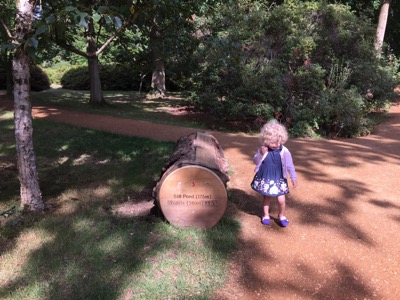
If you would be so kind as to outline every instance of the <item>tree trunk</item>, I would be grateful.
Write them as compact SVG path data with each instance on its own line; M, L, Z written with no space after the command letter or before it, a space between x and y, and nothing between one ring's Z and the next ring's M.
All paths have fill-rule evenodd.
M384 36L385 34L388 17L390 4L391 0L383 0L379 16L379 19L376 33L375 48L377 55L378 58L380 58L382 52L382 48L384 40Z
M20 186L21 206L32 211L43 211L44 205L39 185L38 174L36 167L36 159L34 151L32 135L33 134L32 119L32 113L30 85L30 60L24 44L15 49L12 66L14 82L14 117L17 158ZM15 22L15 31L18 41L23 41L32 29L33 11L32 6L35 1L23 0L19 0L16 4L17 11Z
M102 105L106 104L106 102L103 96L100 77L100 71L98 58L97 56L93 56L88 58L89 77L90 81L90 98L89 103L92 105Z
M162 57L163 49L163 42L162 35L159 29L159 22L160 22L159 18L154 18L153 24L150 35L150 45L152 54L153 68L152 78L151 85L153 93L159 92L163 98L165 95L166 90L165 81L165 67L164 62Z
M107 104L103 96L100 77L100 71L98 57L95 53L96 53L97 47L94 37L95 33L94 28L93 21L91 18L88 25L87 43L88 63L89 72L90 88L90 98L89 103L92 105L102 105Z

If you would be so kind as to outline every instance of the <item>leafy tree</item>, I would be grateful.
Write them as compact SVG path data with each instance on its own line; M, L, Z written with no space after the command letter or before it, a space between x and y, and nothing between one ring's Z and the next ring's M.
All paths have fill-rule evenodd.
M400 33L400 0L392 0L384 5L385 1L379 0L364 0L360 1L356 0L343 0L339 1L335 0L331 0L327 3L342 3L350 6L357 16L363 16L369 18L374 24L375 22L378 26L382 7L383 8L388 9L385 18L387 17L387 22L384 36L385 38L385 43L382 43L382 52L388 56L393 55L400 56L400 43L398 37Z
M393 75L393 65L389 65L376 59L374 46L375 28L369 21L353 14L348 6L317 2L287 1L281 5L270 5L262 1L252 1L242 0L229 7L219 6L215 14L206 21L203 31L210 33L203 37L202 46L198 52L198 57L203 57L200 70L196 77L195 92L190 103L198 109L209 112L225 122L240 122L254 128L271 117L277 118L288 125L294 135L311 135L316 132L333 136L348 136L364 134L368 132L367 114L375 109L383 107L390 96L394 86Z
M149 8L146 14L139 15L138 23L143 33L149 37L149 42L148 47L151 60L152 74L151 87L162 94L163 96L166 90L166 65L182 63L187 71L187 66L188 58L197 45L198 41L195 35L195 23L193 19L197 15L204 15L216 4L227 1L209 0L197 1L192 0L188 1L147 1Z
M146 69L151 63L153 67L152 86L165 94L165 63L182 43L175 43L180 40L191 40L193 32L190 20L192 15L205 10L214 0L180 2L176 1L133 1L133 5L125 1L116 1L112 3L105 1L52 1L44 3L42 13L42 27L48 26L51 39L56 42L59 46L88 60L91 94L90 103L95 104L100 104L105 102L102 96L101 83L99 73L99 55L103 53L109 57L117 56L117 60L123 54L124 64L131 60L138 61L137 54L148 46L150 52L148 58L143 60L144 66L136 69ZM117 47L110 47L111 41L117 41ZM143 70L143 78L147 72Z
M139 2L133 1L133 5L125 1L113 1L113 5L106 1L98 1L94 0L80 1L64 1L50 0L43 3L41 13L41 21L38 26L44 31L48 30L48 33L51 40L64 49L87 59L90 81L90 104L99 105L106 103L103 96L99 72L99 55L131 25L141 10L145 10L146 5L139 5Z

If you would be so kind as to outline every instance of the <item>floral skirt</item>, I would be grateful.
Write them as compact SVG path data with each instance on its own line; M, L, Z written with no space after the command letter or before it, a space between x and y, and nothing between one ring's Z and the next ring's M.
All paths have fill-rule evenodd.
M287 179L282 178L277 180L273 180L261 178L258 178L256 174L251 184L252 189L262 194L262 195L271 196L275 196L273 197L284 195L289 193L288 182L287 184Z

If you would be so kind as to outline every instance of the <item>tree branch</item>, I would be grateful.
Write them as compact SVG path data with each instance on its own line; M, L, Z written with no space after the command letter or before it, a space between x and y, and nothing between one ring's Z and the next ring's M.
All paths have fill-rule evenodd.
M57 45L65 49L66 50L70 51L80 56L82 56L86 58L88 58L90 55L87 53L78 49L73 46L61 41L56 39L52 39Z
M7 37L8 37L13 40L14 40L14 38L11 32L7 26L3 21L1 17L0 20L0 22L4 29L7 35Z
M96 52L95 55L98 56L119 34L123 32L137 17L139 13L139 6L137 3L134 8L134 13L130 15L129 19L107 40ZM142 11L144 10L143 8Z

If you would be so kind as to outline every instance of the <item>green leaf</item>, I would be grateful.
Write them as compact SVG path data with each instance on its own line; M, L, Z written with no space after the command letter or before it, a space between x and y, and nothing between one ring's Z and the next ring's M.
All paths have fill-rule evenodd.
M87 29L88 28L88 24L86 20L83 18L81 18L79 24L79 26L81 26Z
M55 22L55 20L56 20L54 15L50 15L49 17L45 18L45 20L47 24L51 24Z
M1 45L1 50L10 51L11 51L17 47L13 44L11 43L7 44L5 44Z
M67 6L65 9L65 11L70 12L78 10L76 8L76 7L71 6Z
M121 28L122 24L122 21L121 20L117 15L114 19L114 23L117 28Z
M87 17L88 15L88 13L84 12L79 12L79 15L81 19L83 19Z
M37 36L45 32L46 32L46 31L48 27L47 25L43 25L41 26L36 30L35 35L36 36Z
M38 45L38 39L37 41L36 37L32 37L28 39L27 42L29 46L31 46L35 49L37 49Z
M107 24L108 24L112 22L111 18L109 16L105 16L106 25Z
M100 6L97 10L98 13L101 14L105 13L108 9L108 7L106 6Z
M97 22L101 19L101 15L97 13L93 14L93 19L96 23Z
M31 58L35 58L36 56L36 52L35 48L31 47L28 47L26 50L28 54Z

